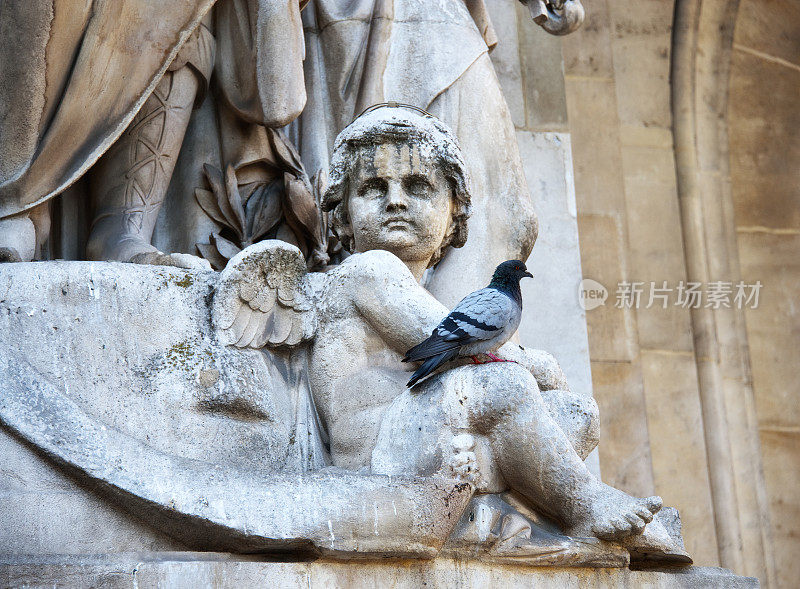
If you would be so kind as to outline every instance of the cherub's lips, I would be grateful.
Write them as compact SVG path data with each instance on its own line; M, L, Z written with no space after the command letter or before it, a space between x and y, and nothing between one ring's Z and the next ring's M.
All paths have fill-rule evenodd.
M393 217L386 220L382 222L382 226L389 227L393 225L399 225L410 226L414 223L412 221L406 218L398 217Z

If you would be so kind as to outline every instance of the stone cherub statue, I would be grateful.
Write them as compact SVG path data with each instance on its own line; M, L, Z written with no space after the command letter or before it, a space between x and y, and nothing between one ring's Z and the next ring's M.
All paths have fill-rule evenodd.
M438 119L410 108L384 105L357 118L336 140L323 208L330 212L332 228L352 256L325 274L306 274L301 253L272 241L254 245L235 257L221 276L213 308L214 322L232 344L242 347L293 347L309 341L308 370L311 393L329 441L330 459L334 467L367 473L398 475L463 475L480 491L494 493L511 490L533 508L559 522L567 535L642 544L662 553L678 550L654 515L662 508L660 497L636 498L602 483L583 463L597 443L597 408L592 399L571 392L553 356L509 342L499 349L499 357L513 362L459 365L434 375L411 390L405 388L411 366L401 363L404 352L424 339L449 311L423 287L425 271L436 263L449 247L459 247L466 241L470 199L469 181L461 153L452 133Z

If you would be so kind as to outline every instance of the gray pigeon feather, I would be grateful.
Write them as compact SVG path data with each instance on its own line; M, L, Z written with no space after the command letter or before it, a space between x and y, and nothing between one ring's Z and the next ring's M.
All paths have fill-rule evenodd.
M530 276L522 262L514 260L501 264L497 269L489 286L469 294L442 320L427 339L406 352L403 362L424 361L408 382L410 387L445 363L459 356L472 356L494 351L505 343L517 329L521 318L522 304L519 281L523 276Z

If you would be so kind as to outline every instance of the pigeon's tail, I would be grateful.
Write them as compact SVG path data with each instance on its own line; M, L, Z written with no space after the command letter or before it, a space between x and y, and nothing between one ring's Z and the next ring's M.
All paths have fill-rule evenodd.
M458 354L458 349L450 349L429 358L414 372L407 384L409 388L413 387L417 382L430 374L443 364L455 358Z

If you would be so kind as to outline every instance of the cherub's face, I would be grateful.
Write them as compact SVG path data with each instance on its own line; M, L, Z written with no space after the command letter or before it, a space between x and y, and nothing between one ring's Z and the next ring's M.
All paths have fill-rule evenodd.
M453 203L450 183L430 158L422 156L416 145L405 143L387 143L360 152L348 194L348 216L353 229L355 252L362 252L377 249L390 251L404 261L428 261L439 248L447 232L451 219Z

